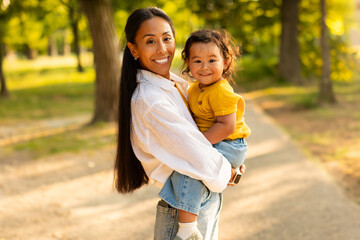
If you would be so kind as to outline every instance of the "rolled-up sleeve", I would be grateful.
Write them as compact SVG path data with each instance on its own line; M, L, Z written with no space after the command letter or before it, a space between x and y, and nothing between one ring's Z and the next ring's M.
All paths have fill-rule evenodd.
M142 145L146 147L148 153L152 155L162 163L166 165L170 168L180 173L196 179L202 180L205 185L213 192L220 192L225 189L231 176L231 167L228 161L214 148L197 128L196 126L180 115L178 109L169 103L155 103L142 110L144 112L133 112L133 121L136 125L134 129L136 137L143 142Z

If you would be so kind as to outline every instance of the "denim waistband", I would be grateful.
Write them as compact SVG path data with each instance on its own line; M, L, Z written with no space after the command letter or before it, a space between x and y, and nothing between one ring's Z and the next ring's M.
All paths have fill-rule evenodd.
M226 142L229 141L238 141L242 144L245 144L245 139L243 138L239 138L235 139L228 139L222 140Z
M166 202L162 199L161 199L158 204L163 207L170 208L174 208Z

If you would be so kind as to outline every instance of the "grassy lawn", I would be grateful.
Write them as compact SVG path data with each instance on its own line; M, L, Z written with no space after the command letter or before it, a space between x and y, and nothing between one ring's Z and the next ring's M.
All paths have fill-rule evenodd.
M246 89L246 96L249 101L254 101L281 125L307 154L312 160L322 164L337 181L346 189L350 196L354 198L356 202L360 203L360 93L360 78L358 77L351 82L334 82L334 89L338 103L331 105L317 106L317 86L296 87L281 82L275 86L270 86L271 79L254 80L255 84L248 82L238 81L238 85Z
M91 56L85 56L85 70L82 74L76 71L76 62L74 57L70 56L68 57L40 57L34 61L20 60L6 60L4 66L7 83L11 96L7 99L0 99L0 125L5 126L9 125L14 126L24 124L36 124L37 120L48 119L56 119L87 114L91 114L93 110L93 99L95 72L91 65ZM94 126L85 126L77 130L70 131L47 137L34 139L29 141L8 146L3 149L6 154L5 158L13 154L26 153L26 156L32 159L51 154L63 152L75 152L81 150L91 149L114 143L114 127L110 124L100 123Z
M6 60L4 65L5 75L8 87L11 95L9 99L0 99L0 124L5 124L8 122L53 118L76 115L80 115L84 113L90 113L93 108L93 97L95 73L91 66L86 66L85 70L82 74L76 71L74 57L67 57L45 58L43 57L33 61L21 60Z
M4 147L4 151L9 155L19 155L26 156L30 159L35 159L50 155L68 152L77 153L83 151L91 151L105 147L112 146L115 150L116 136L116 131L115 124L107 123L100 123L93 125L87 125L81 128L72 131L68 131L48 137L41 138L37 138L27 141Z

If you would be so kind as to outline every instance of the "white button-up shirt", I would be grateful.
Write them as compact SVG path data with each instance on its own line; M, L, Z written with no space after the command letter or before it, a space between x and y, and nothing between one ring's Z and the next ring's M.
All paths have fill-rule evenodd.
M139 70L137 76L138 85L132 97L131 105L132 117L131 140L132 146L135 154L142 164L146 173L155 184L159 186L163 185L174 170L180 173L196 179L202 180L205 185L213 192L220 192L225 189L231 176L231 167L229 163L211 144L198 129L181 96L175 86L174 83L186 97L188 85L186 81L176 75L171 73L171 78L174 82L146 70Z

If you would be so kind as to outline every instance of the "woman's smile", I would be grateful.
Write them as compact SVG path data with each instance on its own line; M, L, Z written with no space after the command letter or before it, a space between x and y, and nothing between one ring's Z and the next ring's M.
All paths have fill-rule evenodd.
M156 63L161 64L165 64L169 62L169 57L166 57L166 58L154 60Z
M135 39L135 44L130 44L131 52L135 58L137 58L142 68L169 79L170 77L170 69L175 50L175 41L173 33L171 27L167 21L160 17L154 17L150 19L145 21L144 21L138 31L138 33Z

